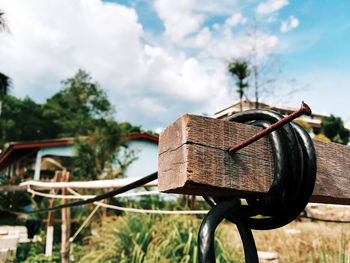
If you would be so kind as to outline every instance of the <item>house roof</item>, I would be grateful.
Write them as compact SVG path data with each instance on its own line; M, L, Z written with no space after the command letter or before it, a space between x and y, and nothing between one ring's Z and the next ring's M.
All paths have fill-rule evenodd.
M74 143L74 138L62 138L60 139L56 139L35 141L15 142L11 142L4 152L0 156L0 171L6 168L17 161L31 154L36 153L39 149L47 147L52 147L59 146L70 145ZM131 134L125 137L126 140L146 140L158 143L158 137L149 134L143 133L138 134Z
M127 140L132 140L137 139L153 141L158 143L159 141L159 137L146 133L142 133L138 134L131 134L127 136L126 137Z
M43 140L38 141L16 142L11 142L4 152L0 156L0 171L4 169L13 163L22 158L32 153L36 152L39 148L58 146L73 144L74 140L73 138L61 138L63 139Z
M235 113L239 112L240 105L240 101L215 113L210 117L221 119L230 116ZM260 109L269 109L280 113L284 115L288 115L299 109L295 108L288 107L282 106L272 106L265 103L259 102L258 104ZM320 125L321 119L322 119L327 116L325 115L324 115L312 113L311 117L307 116L302 117L300 118L308 122L311 127L319 127ZM245 100L243 102L243 110L252 109L256 108L255 107L255 101Z

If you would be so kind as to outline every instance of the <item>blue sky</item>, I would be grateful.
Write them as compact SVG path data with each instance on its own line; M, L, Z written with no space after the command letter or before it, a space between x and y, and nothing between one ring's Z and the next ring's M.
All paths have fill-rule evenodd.
M298 108L302 100L308 103L315 113L334 114L350 121L349 93L350 79L350 1L299 1L277 0L255 1L162 0L148 1L140 0L134 1L66 0L0 0L0 9L5 11L11 33L0 33L0 70L13 78L12 94L19 97L29 96L40 104L61 88L60 81L72 76L80 68L85 69L106 90L111 101L115 106L116 120L129 122L147 129L159 130L169 125L184 113L205 114L209 115L238 101L233 81L227 70L227 63L233 59L244 59L251 61L256 56L262 85L259 92L261 100L271 104ZM248 98L254 100L254 90L251 86L247 92Z

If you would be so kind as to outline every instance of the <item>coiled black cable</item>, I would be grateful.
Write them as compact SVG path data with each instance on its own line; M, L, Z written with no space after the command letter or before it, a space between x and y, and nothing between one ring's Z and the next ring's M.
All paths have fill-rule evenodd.
M244 247L246 260L247 263L253 263L258 262L257 254L253 237L250 229L267 230L281 227L296 219L306 206L310 198L313 191L316 178L316 155L312 140L306 131L296 123L283 125L283 127L269 135L274 161L274 178L269 190L264 197L257 199L247 199L248 205L241 205L238 198L221 198L205 197L206 201L213 207L204 220L199 231L199 262L204 263L210 263L215 262L215 255L213 247L215 229L224 217L237 225L241 236ZM226 120L248 124L265 128L278 121L284 117L274 111L258 109L259 110L250 110L231 116ZM233 205L231 210L227 208L229 203L237 204L239 202L239 205ZM209 243L213 245L202 246L206 243ZM215 228L209 232L207 228Z

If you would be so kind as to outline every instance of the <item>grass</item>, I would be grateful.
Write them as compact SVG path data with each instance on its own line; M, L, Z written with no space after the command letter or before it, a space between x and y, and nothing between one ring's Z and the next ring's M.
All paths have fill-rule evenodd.
M201 219L191 216L175 216L143 215L129 213L122 217L113 216L105 218L93 227L95 234L85 239L85 247L75 256L82 262L130 262L134 263L141 262L175 262L192 263L197 262L197 235ZM294 222L280 229L265 231L253 231L258 251L277 252L279 263L298 263L302 262L323 263L350 263L350 225L344 225L318 222ZM217 262L244 262L243 250L240 237L234 224L223 222L216 232L215 246Z
M74 256L81 262L120 262L137 263L141 262L150 263L156 262L173 263L197 263L197 235L201 219L191 216L168 216L137 214L128 213L122 217L114 216L103 218L100 223L93 225L93 234L85 239L86 245ZM225 262L232 263L237 262L232 255L227 252L226 244L222 241L224 237L220 230L214 243L217 256L217 262Z
M350 225L346 225L317 222L294 222L280 229L265 231L253 231L258 251L278 252L278 258L280 263L298 263L302 262L337 263L350 263ZM242 247L240 238L238 233L236 227L229 223L225 223L220 226L221 231L227 233L227 238L226 242L230 244L229 249L242 252ZM245 262L243 260L238 262Z
M158 262L171 263L175 262L186 263L197 263L197 241L198 229L204 216L179 216L124 213L123 216L111 216L103 217L96 215L91 228L91 234L82 239L76 240L72 246L74 262L120 262L143 263ZM294 222L282 228L268 231L253 231L258 251L273 252L278 254L279 263L350 263L350 224L338 224L304 221L302 222ZM229 222L224 222L219 225L215 235L215 249L217 262L244 262L243 250L237 228ZM41 261L44 257L44 243L39 246L30 246L22 251L22 258L18 262L42 262L60 262L59 258L54 258L47 261ZM312 211L316 217L323 217L346 220L350 219L350 211L343 208L334 209L329 207L322 207ZM168 204L157 202L157 207L149 200L144 200L148 208L163 208L171 209L172 207L162 207ZM56 252L59 257L59 247ZM184 206L180 202L178 206ZM59 241L55 242L59 246Z

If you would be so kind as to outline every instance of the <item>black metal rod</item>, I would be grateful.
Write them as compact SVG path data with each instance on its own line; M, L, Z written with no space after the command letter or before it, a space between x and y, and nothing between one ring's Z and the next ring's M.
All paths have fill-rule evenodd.
M225 217L228 213L237 210L240 206L240 200L236 198L231 198L233 199L225 200L217 204L211 209L203 220L199 230L198 237L198 257L199 263L215 263L216 261L215 257L214 240L214 236L216 228L218 225Z
M242 241L244 250L245 258L245 262L248 263L257 263L259 262L258 258L257 251L253 235L251 230L244 221L238 220L237 220L236 224L240 234Z

